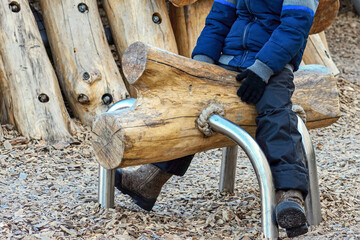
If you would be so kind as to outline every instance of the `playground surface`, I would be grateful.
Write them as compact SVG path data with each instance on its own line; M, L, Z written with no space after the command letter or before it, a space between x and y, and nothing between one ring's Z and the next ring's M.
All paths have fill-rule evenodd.
M95 160L90 144L91 135L88 127L77 124L78 130L75 143L70 145L60 143L50 146L41 141L24 139L9 125L3 125L0 134L0 239L176 239L257 239L261 236L260 209L260 200L256 177L245 154L240 150L237 168L235 194L223 194L218 191L221 150L217 149L197 154L187 174L183 177L173 177L165 186L152 212L145 212L131 202L130 198L116 191L115 209L104 210L100 208L97 202L97 187L98 165ZM325 30L331 54L340 71L338 86L340 95L342 117L334 124L328 127L310 131L317 157L323 219L320 226L312 227L311 231L297 239L359 239L360 233L360 71L360 17L353 12L347 1L343 1L339 15L330 28ZM285 231L281 230L280 235L282 239L286 239Z

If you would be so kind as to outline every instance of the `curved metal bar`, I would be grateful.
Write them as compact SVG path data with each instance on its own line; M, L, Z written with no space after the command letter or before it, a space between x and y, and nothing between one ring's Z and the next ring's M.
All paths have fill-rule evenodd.
M309 193L305 200L305 205L307 218L310 225L319 225L322 220L320 198L318 181L317 170L315 152L310 135L304 123L300 117L298 117L298 130L302 136L302 144L304 152L305 164L308 169L309 173Z
M104 168L99 164L99 173L98 196L98 201L102 208L113 208L114 206L114 190L115 174L115 170L108 170ZM112 105L107 111L108 112L112 112L116 111L118 112L123 111L127 111L131 109L134 105L136 100L137 99L132 98L128 99L122 100Z
M275 218L275 191L271 171L267 160L264 154L254 139L243 129L234 123L218 115L214 115L209 118L209 126L215 131L223 134L231 139L239 145L245 152L249 158L255 171L258 181L261 195L262 227L264 238L271 239L278 239L278 230Z
M136 101L136 99L132 98L128 98L130 99L125 99L117 102L112 105L107 111L107 112L122 111L126 110L126 111L133 107Z

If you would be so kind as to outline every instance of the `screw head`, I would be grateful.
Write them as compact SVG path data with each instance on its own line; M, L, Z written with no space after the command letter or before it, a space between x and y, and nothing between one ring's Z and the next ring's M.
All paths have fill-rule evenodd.
M87 13L89 11L88 6L84 3L80 3L78 6L78 10L82 13Z
M105 105L110 105L113 101L113 99L111 95L107 93L108 94L104 94L102 97L102 100Z
M86 81L90 79L90 74L88 72L84 72L82 77L84 78L82 79Z
M156 24L160 24L161 22L161 18L159 14L155 13L154 13L152 17L152 21Z
M47 95L43 93L42 93L38 96L38 100L43 103L45 103L49 102L49 98L48 95Z
M10 3L9 6L9 7L11 11L17 13L15 12L19 12L21 8L19 3L15 1L14 1Z

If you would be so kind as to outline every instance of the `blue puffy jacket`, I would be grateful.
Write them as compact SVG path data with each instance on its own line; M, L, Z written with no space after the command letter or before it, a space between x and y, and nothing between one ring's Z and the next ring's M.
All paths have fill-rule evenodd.
M200 56L204 59L205 57L210 62L218 62L227 65L245 68L249 68L261 77L266 83L271 75L279 73L284 68L286 64L291 64L297 70L302 58L303 52L306 45L308 35L313 22L314 14L318 5L318 0L215 0L211 10L206 20L206 25L198 39L197 44L191 56L196 59Z

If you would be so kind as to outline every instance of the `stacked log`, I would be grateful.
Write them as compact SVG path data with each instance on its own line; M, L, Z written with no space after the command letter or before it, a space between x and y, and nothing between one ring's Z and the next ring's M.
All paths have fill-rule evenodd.
M96 0L76 1L65 0L61 1L40 0L53 57L53 66L48 57L27 0L17 1L5 1L0 4L0 39L0 84L0 121L14 124L24 136L44 139L49 142L60 141L72 141L73 128L63 101L59 83L73 113L85 124L90 125L97 116L106 111L111 104L130 96L113 58L105 37L97 6ZM103 0L103 4L112 31L115 44L121 57L129 45L137 41L141 41L173 53L189 57L205 24L205 19L213 4L213 0L169 0L173 4L168 4L163 0L150 0L145 2L138 0ZM310 36L303 60L304 64L321 64L329 68L335 76L338 71L330 56L323 30L328 26L336 15L339 5L339 0L321 0L311 32L317 34ZM135 82L130 89L130 95L135 98L138 93Z
M71 133L73 133L72 122L69 117L62 98L56 75L49 60L33 15L26 0L20 0L16 1L0 1L0 52L1 56L0 65L0 76L1 96L2 110L1 115L6 117L8 122L16 126L19 132L24 136L39 139L43 139L51 143L59 141L70 142L72 141Z
M146 1L140 0L103 0L104 9L105 9L113 35L114 41L117 47L118 53L122 56L128 46L137 41L141 41L174 53L178 53L175 37L171 25L166 4L164 0L150 0Z
M192 50L195 48L197 39L205 25L205 20L213 4L213 0L198 0L193 4L182 7L176 7L172 5L169 6L169 13L177 44L178 50L180 55L187 57L191 57Z
M105 112L113 103L128 97L128 93L107 41L98 9L96 0L87 0L86 2L79 0L63 0L59 1L47 0L40 0L42 12L44 17L45 23L54 61L55 68L58 75L61 86L64 90L64 95L68 101L74 115L85 124L91 126L95 118L101 113Z

